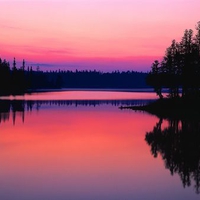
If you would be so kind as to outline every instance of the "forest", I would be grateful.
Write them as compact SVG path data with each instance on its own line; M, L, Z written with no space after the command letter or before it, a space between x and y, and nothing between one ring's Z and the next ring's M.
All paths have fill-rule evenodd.
M160 98L163 98L162 89L165 88L169 89L168 97L173 99L178 97L182 97L186 99L196 99L200 98L200 22L198 22L195 28L195 32L191 29L186 29L182 38L180 42L173 40L170 46L166 50L165 55L162 61L155 60L151 66L151 70L147 77L147 84L153 87L155 91Z
M102 72L94 70L90 71L84 70L86 71L68 71L61 70L51 71L41 71L38 66L36 70L33 70L31 66L25 67L25 60L22 61L21 67L17 67L15 57L11 66L9 62L0 58L0 95L10 95L21 94L39 89L72 88L134 88L144 88L148 87L145 80L148 73L146 73L131 71L122 72L118 71L110 72Z

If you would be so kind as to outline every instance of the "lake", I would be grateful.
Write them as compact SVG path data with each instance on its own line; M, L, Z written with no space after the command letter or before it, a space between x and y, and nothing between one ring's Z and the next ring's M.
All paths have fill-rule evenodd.
M168 120L162 119L144 112L137 112L130 110L120 110L120 106L144 104L155 99L155 94L151 92L101 91L57 91L36 93L22 96L1 97L0 104L0 180L0 199L5 200L106 200L130 200L134 199L149 200L161 199L166 200L172 199L179 200L192 200L199 199L200 173L199 137L199 121ZM192 133L194 137L188 137L188 131Z

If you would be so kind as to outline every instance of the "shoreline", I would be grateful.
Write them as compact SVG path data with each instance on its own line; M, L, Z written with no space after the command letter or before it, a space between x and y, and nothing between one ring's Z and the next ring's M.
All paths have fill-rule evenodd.
M179 98L175 99L171 99L163 98L165 99L160 99L150 103L146 105L138 106L124 106L126 107L121 106L120 109L130 109L136 111L143 111L156 116L160 118L166 118L177 119L181 118L186 119L190 119L194 118L196 119L200 119L200 107L198 99L192 100Z

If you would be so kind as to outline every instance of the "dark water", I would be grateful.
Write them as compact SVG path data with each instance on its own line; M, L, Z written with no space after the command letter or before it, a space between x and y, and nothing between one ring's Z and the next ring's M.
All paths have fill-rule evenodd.
M96 200L108 199L112 200L153 199L168 199L192 200L199 199L200 163L200 135L200 124L198 120L164 120L143 112L136 112L129 110L119 110L119 106L123 105L146 103L145 98L153 100L147 93L144 99L128 97L126 93L120 94L114 98L112 93L110 98L106 97L100 99L92 93L88 101L86 98L77 98L81 94L75 93L76 97L63 100L53 94L46 93L37 101L38 96L20 97L21 100L8 100L0 101L0 200L63 200L67 199L76 200Z

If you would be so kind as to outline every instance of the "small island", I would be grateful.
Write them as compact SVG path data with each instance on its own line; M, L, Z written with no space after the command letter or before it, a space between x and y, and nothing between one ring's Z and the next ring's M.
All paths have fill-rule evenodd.
M196 32L190 29L186 29L182 38L180 42L173 40L170 46L166 50L165 55L162 61L155 60L151 66L151 70L147 76L146 80L147 84L154 88L154 90L159 97L159 100L144 106L137 106L125 107L135 110L142 110L156 115L159 117L178 117L183 116L187 117L195 115L196 116L200 116L200 108L199 104L200 96L200 22L198 22L195 28ZM163 89L167 90L168 94L164 97L163 93Z

